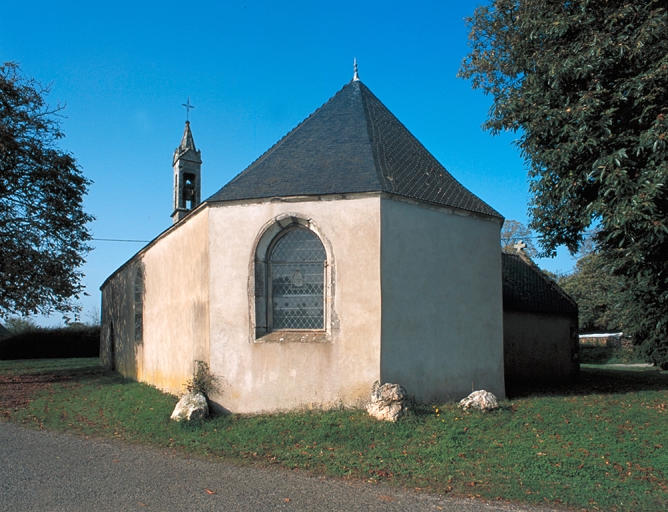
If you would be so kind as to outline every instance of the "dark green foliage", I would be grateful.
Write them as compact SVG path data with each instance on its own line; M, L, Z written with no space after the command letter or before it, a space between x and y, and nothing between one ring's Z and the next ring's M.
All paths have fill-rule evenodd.
M93 218L82 210L82 202L90 182L82 174L71 155L58 149L55 144L63 135L54 116L59 109L52 110L44 103L44 96L48 91L35 81L22 78L17 64L7 63L0 66L0 316L17 313L22 314L77 311L70 299L82 292L81 272L77 270L83 262L83 256L90 248L85 244L91 238L86 225Z
M100 342L100 326L79 326L77 327L59 328L55 329L39 328L23 331L18 334L0 340L0 359L28 359L98 357Z
M4 326L10 334L18 334L26 331L35 330L39 329L39 327L34 321L27 317L11 317L7 319L6 318Z
M640 362L638 355L638 351L636 347L623 345L619 347L604 346L581 344L579 352L579 359L582 364L608 364L631 363L636 363Z
M492 131L511 130L520 132L518 145L529 166L532 196L531 227L537 231L546 254L551 255L561 244L576 252L588 227L596 226L595 241L607 271L622 277L628 292L625 296L625 330L642 348L648 360L668 365L668 198L665 191L668 178L668 103L665 96L668 85L668 16L663 2L656 0L637 2L623 1L550 2L531 0L493 0L490 6L477 8L471 20L471 53L462 64L461 76L472 79L473 85L494 97L486 127Z
M623 278L610 274L604 267L599 254L591 253L580 258L573 273L558 278L557 283L578 303L579 315L579 332L615 332L624 330L621 307L623 300L622 295L627 293Z

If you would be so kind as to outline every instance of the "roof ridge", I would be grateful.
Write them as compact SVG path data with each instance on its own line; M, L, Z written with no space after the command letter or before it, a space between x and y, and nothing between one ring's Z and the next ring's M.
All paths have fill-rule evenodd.
M351 85L352 81L347 83L338 91L301 121L293 128L286 133L259 156L248 164L243 171L240 172L228 182L225 186L231 185L247 173L253 170L254 166L267 158L284 143L286 139L296 132L314 116L326 106L331 103L334 98L349 85ZM216 192L207 198L204 202L208 201L212 197L218 193Z
M375 138L372 132L373 128L373 124L371 121L369 109L365 95L365 91L375 97L371 91L358 79L356 82L358 85L360 91L360 95L363 107L369 141L374 162L374 167L381 189L394 193L394 185L385 175L381 166L377 145L374 142Z

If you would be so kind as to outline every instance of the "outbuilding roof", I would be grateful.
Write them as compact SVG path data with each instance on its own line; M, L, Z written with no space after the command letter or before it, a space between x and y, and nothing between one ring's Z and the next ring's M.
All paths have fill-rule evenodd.
M577 314L578 310L576 302L560 288L558 284L542 272L528 257L520 255L515 251L507 251L503 250L502 256L503 306L504 310L543 313Z
M292 130L243 171L207 200L209 202L293 196L339 194L380 191L434 204L451 207L496 217L502 216L458 182L377 98L360 80L353 79L328 101Z

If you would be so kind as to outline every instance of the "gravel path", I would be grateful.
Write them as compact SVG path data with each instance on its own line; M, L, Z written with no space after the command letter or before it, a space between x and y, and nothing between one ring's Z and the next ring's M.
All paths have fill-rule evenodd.
M489 511L526 511L548 510L449 498L402 490L385 486L308 476L304 473L277 468L262 468L189 458L169 452L114 441L92 440L65 434L30 430L14 424L0 422L0 511L207 511L211 510L238 511L282 510L291 511L435 511L439 510L468 512Z

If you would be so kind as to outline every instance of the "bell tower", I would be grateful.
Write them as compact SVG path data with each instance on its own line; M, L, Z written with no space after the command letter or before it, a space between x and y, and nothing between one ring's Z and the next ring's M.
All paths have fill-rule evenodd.
M174 224L186 216L190 210L194 209L201 202L201 152L196 149L190 126L189 120L186 120L184 132L180 145L175 149L173 159L174 186L173 193L173 204L174 208L171 216Z

